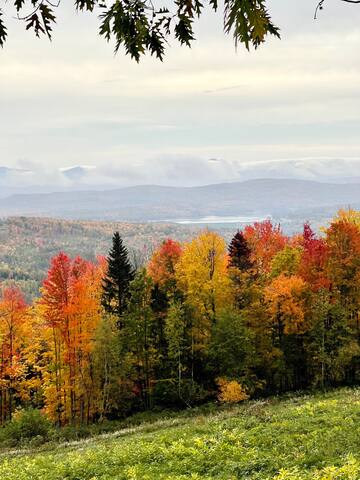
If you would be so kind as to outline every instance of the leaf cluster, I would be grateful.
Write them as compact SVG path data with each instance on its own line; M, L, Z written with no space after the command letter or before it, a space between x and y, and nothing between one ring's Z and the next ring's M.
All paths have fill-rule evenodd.
M174 0L172 5L157 6L153 0L117 0L108 2L103 0L75 0L75 8L79 11L98 12L100 21L99 34L108 41L113 40L115 44L115 54L122 46L126 53L138 62L142 56L148 53L163 61L166 46L170 38L174 38L182 45L190 46L195 39L194 20L202 15L206 5L199 0ZM244 44L247 49L256 48L265 41L267 35L280 36L278 27L274 24L267 9L265 0L224 0L224 32L233 35L235 44ZM33 30L38 38L44 34L51 40L53 27L56 22L55 10L62 2L53 3L49 0L13 0L18 19L25 22L27 30ZM4 46L8 31L3 19L4 15L0 8L0 46ZM215 11L218 9L218 0L209 0L208 6Z

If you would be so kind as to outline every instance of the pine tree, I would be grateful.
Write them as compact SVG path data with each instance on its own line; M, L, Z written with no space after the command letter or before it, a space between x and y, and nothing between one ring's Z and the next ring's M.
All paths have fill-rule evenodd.
M252 265L250 258L251 251L245 238L242 232L237 231L230 243L228 250L229 255L230 259L230 266L242 270L248 270Z
M124 245L119 232L115 232L112 241L112 248L109 253L107 260L108 267L106 276L103 282L103 289L102 304L107 312L116 315L120 318L126 308L129 294L129 284L134 278L134 271L129 260L129 257L127 249Z

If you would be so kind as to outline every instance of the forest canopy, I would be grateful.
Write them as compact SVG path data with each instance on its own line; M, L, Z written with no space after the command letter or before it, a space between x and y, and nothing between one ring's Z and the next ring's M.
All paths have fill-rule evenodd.
M178 242L170 238L159 244L145 265L137 268L130 263L128 251L119 233L115 233L108 257L90 261L60 252L53 257L38 299L28 303L16 282L1 284L0 292L0 425L9 422L20 408L41 410L56 425L81 425L121 417L144 410L189 407L211 400L223 403L237 403L248 398L307 388L360 384L360 212L340 211L319 237L307 223L301 233L288 236L269 220L254 223L237 232L229 244L216 232L205 230L190 240Z

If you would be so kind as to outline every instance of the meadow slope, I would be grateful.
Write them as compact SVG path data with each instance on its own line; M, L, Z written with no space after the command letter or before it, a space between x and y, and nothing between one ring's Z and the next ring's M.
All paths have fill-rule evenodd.
M28 451L3 453L0 460L0 479L7 480L150 480L202 479L297 480L301 479L326 480L356 480L360 478L360 389L343 389L328 393L251 402L228 408L194 410L173 415L166 418L84 441L53 447L37 453Z

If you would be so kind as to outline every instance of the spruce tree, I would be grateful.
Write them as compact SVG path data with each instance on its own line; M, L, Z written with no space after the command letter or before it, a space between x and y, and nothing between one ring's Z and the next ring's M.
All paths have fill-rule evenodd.
M103 282L103 291L102 304L107 312L116 315L120 318L126 308L129 295L129 284L134 278L134 271L129 260L129 257L127 249L124 245L119 232L115 232L112 241L112 248L109 253L107 260L108 267L106 276Z
M239 269L243 271L247 270L252 267L252 263L250 259L251 251L245 238L242 232L238 230L231 241L228 250L229 255L230 259L230 266Z

